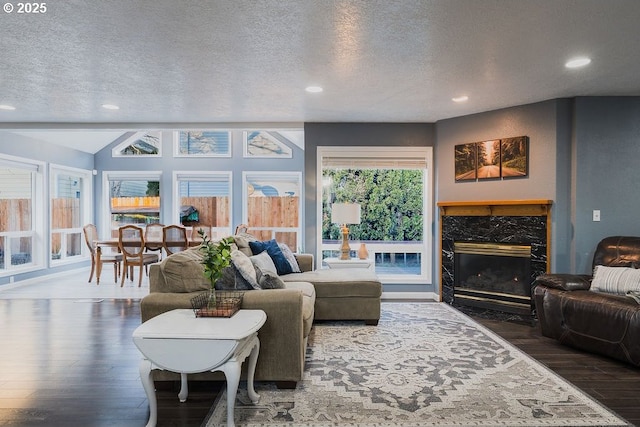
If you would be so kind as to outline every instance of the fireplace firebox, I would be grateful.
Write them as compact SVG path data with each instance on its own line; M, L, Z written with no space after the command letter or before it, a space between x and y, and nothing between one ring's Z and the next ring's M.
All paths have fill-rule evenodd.
M495 310L516 314L527 315L531 313L531 246L499 243L473 242L454 242L454 277L453 296L456 304Z

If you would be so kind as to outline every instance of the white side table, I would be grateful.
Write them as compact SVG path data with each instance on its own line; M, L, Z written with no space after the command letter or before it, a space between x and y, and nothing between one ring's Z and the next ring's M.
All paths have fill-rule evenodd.
M370 268L372 264L372 261L368 259L362 260L357 258L353 258L346 260L342 260L339 258L326 258L322 260L331 269L361 268Z
M155 427L157 420L157 401L151 371L154 367L180 373L181 377L181 389L178 395L181 402L186 401L188 395L187 374L208 371L223 371L227 381L227 426L234 426L234 406L243 362L249 355L248 379L248 394L253 403L258 403L259 396L254 389L253 381L259 350L259 340L256 333L266 321L266 313L261 310L240 310L230 318L196 318L193 310L181 309L167 312L153 318L139 326L133 333L133 341L145 358L140 362L140 377L149 401L150 415L147 427Z

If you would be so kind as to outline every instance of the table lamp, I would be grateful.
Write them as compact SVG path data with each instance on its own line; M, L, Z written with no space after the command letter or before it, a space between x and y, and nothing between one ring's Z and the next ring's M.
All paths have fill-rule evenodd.
M348 241L349 230L347 224L360 224L360 212L361 208L360 204L354 203L333 203L331 210L331 219L333 223L341 224L342 238L341 253L340 260L346 260L350 259L350 247Z

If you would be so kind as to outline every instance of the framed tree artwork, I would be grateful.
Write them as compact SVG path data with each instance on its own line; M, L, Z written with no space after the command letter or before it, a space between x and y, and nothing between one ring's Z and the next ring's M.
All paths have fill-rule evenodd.
M455 145L455 181L462 181L477 180L477 143L468 143L468 144Z
M500 160L501 178L515 178L528 176L528 137L524 136L519 137L503 139L500 142Z
M522 178L528 176L529 140L527 136L515 137L455 145L455 165L454 169L455 181L471 181Z

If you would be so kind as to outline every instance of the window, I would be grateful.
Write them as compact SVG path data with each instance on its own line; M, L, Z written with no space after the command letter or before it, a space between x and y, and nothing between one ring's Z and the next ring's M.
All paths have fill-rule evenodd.
M302 174L298 172L243 172L243 196L245 209L243 213L243 223L248 224L251 233L261 240L275 239L279 242L285 243L295 252L301 245L301 190Z
M232 177L231 172L174 172L174 200L178 202L173 208L176 218L175 223L179 222L183 225L192 229L204 228L211 231L210 238L214 239L224 237L232 234L231 225L231 189Z
M174 138L175 156L222 157L231 157L231 132L219 130L208 130L206 131L182 131L174 132Z
M294 144L303 148L304 131L300 130L274 131L259 130L243 131L244 147L244 157L269 158L292 158L292 150L287 144Z
M431 236L427 231L427 225L431 223L431 210L429 203L432 185L429 170L432 155L431 148L403 147L318 147L318 182L323 183L318 189L319 210L318 214L321 246L319 256L323 258L339 256L341 237L339 225L331 223L331 204L351 202L361 204L361 223L349 225L349 239L353 257L360 243L365 243L377 274L386 283L419 283L430 282Z
M8 156L0 156L0 275L7 275L27 270L31 270L42 267L44 263L43 251L44 215L42 207L44 203L44 164Z
M153 132L136 132L124 141L116 146L112 151L112 157L145 156L157 157L161 156L161 131L155 131Z
M106 229L111 231L110 237L117 237L117 230L120 226L128 224L137 224L143 226L147 224L160 222L160 182L161 172L146 171L144 172L105 172L103 180L104 186L103 193L108 199L104 205L109 207L109 217L106 222Z
M85 245L81 227L92 221L91 209L92 179L91 172L58 166L50 165L50 207L51 211L50 220L51 236L50 240L51 244L50 253L52 264L56 264L73 257L80 257Z

